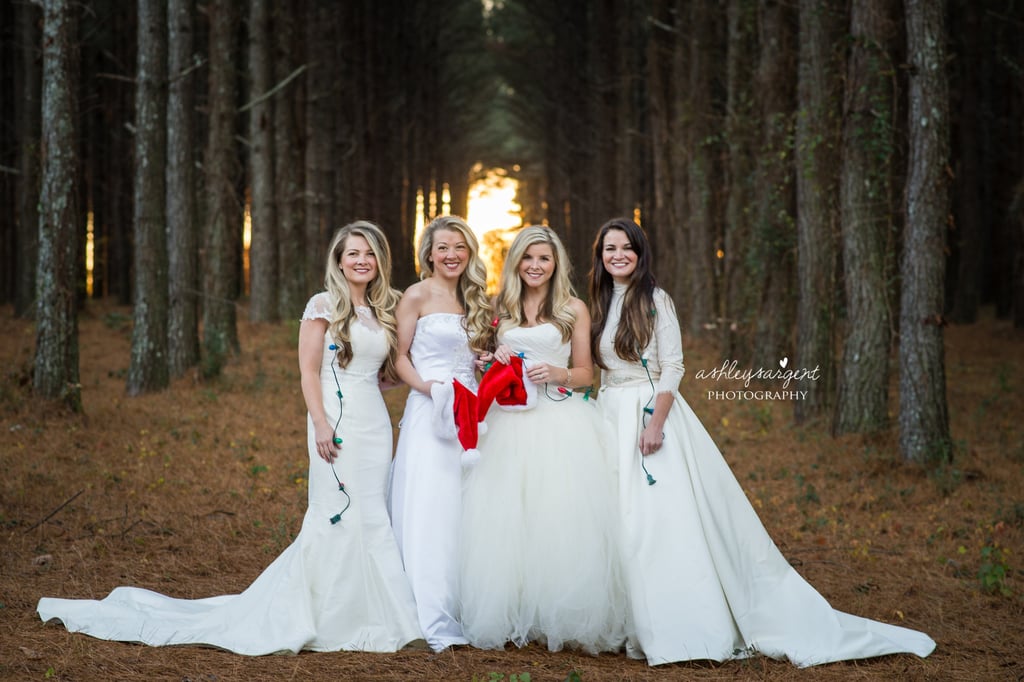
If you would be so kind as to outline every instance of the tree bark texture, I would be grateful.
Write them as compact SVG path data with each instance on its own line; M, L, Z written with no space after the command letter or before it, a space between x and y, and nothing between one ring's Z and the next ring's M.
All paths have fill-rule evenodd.
M41 111L42 61L40 51L39 8L35 3L15 3L14 9L17 15L17 36L20 44L16 86L19 97L12 98L17 120L18 160L19 175L17 179L15 229L16 257L14 263L14 312L17 317L33 316L36 311L36 272L39 250L40 139Z
M671 223L658 226L659 250L671 251L675 268L666 272L667 263L658 265L658 277L665 278L661 286L672 296L683 330L688 327L692 307L689 300L691 270L687 263L689 256L685 247L689 242L689 195L687 191L689 166L687 136L688 93L678 84L688 82L691 55L686 38L689 34L686 25L688 12L686 0L674 0L670 4L671 32L662 36L668 40L665 57L669 62L668 78L666 82L668 107L668 135L667 150L671 185L668 190L667 199L670 204Z
M988 75L982 68L982 55L988 38L983 29L984 6L980 3L956 3L953 21L958 24L959 45L955 49L958 56L954 63L961 85L961 93L957 101L949 104L957 107L956 130L950 132L958 141L958 162L954 165L953 214L949 232L951 258L947 272L949 296L949 317L954 323L969 324L977 320L982 298L986 255L991 249L992 226L998 219L991 187L985 180L989 175L983 166L995 157L991 152L991 127L985 124L983 110L986 102L984 90L989 88Z
M342 225L334 225L331 197L333 186L331 155L335 123L332 113L332 38L329 17L332 8L322 0L310 0L305 31L309 65L306 78L305 135L305 261L310 267L307 273L306 289L309 293L322 289L326 251L333 232ZM354 134L349 144L354 145L359 138ZM359 103L353 103L352 110L359 109Z
M751 361L754 366L773 366L791 351L795 303L790 293L795 287L795 255L796 247L794 169L792 163L791 139L796 98L796 69L795 26L797 15L787 4L770 0L761 0L759 8L759 24L760 52L758 62L757 87L762 135L756 171L759 185L753 237L747 263L758 289L760 299L757 315L750 325L755 335Z
M236 187L241 169L234 148L238 86L234 66L235 23L238 15L236 0L212 0L208 5L210 46L208 90L209 126L204 165L206 174L207 210L203 240L205 254L203 276L203 374L210 377L219 374L227 358L240 351L237 329L236 302L239 290L239 261L241 254L238 246L243 214Z
M800 0L800 40L798 86L798 106L795 137L795 151L797 203L797 277L798 281L796 365L807 369L820 368L820 379L806 385L806 399L794 402L794 416L798 423L822 414L831 406L834 370L833 357L837 268L838 209L837 200L839 157L840 81L835 49L844 24L841 3Z
M271 28L271 0L249 0L249 23L248 58L251 106L248 112L250 149L249 159L251 232L250 253L250 299L249 314L250 320L259 322L279 320L278 307L278 235L276 213L274 167L274 98L267 95L273 86L273 74Z
M136 77L135 162L133 245L134 282L131 357L127 381L127 393L133 396L166 388L169 384L168 334L168 267L166 217L166 196L167 136L166 130L167 30L166 3L159 0L138 0L138 28L139 42Z
M651 10L652 24L647 53L648 107L651 134L652 186L651 214L643 219L653 246L655 272L659 272L659 284L672 295L676 279L680 279L678 272L678 249L672 246L677 226L682 224L682 216L676 216L673 201L677 185L673 164L673 120L676 104L671 97L674 80L674 46L678 41L674 18L673 3L668 0L653 0ZM684 314L686 301L675 299L680 314Z
M889 249L889 233L892 229L890 198L891 167L896 156L893 119L894 107L891 74L895 66L888 47L895 28L889 0L854 0L851 7L851 44L844 101L840 201L846 318L834 430L835 434L877 432L888 426L887 414L890 346L893 320L890 302L894 274Z
M949 101L944 24L943 3L933 0L908 0L906 4L908 54L911 70L909 89L909 170L906 194L906 224L901 268L900 331L899 355L900 361L900 449L905 460L936 465L950 460L952 456L945 383L943 329L946 230L949 214Z
M692 335L699 336L715 322L719 282L714 271L715 245L718 240L717 189L721 184L718 161L720 150L715 136L722 126L713 104L712 79L717 33L712 6L702 2L691 2L688 9L689 53L686 94L688 101L688 166L686 174L689 212L687 230L688 239L685 259L690 271L688 297L689 301L688 328Z
M722 299L719 317L721 350L726 357L736 357L737 353L749 351L749 332L745 329L754 315L756 296L754 281L747 266L747 252L753 231L751 216L755 194L755 176L754 172L756 115L754 109L754 68L756 57L757 0L729 0L727 7L726 108L725 130L727 158L724 175L725 209L722 264Z
M195 180L195 134L193 120L195 76L192 71L195 32L193 18L194 0L168 0L168 63L169 85L167 115L167 142L168 146L166 200L169 274L168 356L170 376L180 376L200 361L199 333L199 235L197 195Z
M301 131L303 92L303 80L294 80L289 86L278 91L274 99L274 171L276 199L276 212L279 236L278 267L280 287L278 299L278 310L283 319L298 320L308 296L314 291L307 288L306 274L309 269L320 271L316 264L305 262L305 239L303 219L304 162ZM273 47L275 51L275 81L282 82L304 63L304 41L300 40L300 18L293 10L294 3L284 0L275 0L273 22L275 27Z
M43 398L61 401L74 412L82 412L81 389L79 378L77 287L79 276L78 168L74 85L77 74L76 25L72 3L68 0L46 0L43 5L42 128L42 182L39 199L39 258L36 287L36 350L33 379L34 392Z

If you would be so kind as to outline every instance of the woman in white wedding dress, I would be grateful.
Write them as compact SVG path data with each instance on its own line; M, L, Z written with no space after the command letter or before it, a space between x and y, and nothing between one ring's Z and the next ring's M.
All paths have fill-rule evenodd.
M458 562L462 472L460 443L436 436L430 387L457 380L471 390L476 390L475 357L489 340L490 307L486 292L486 269L480 257L477 239L462 217L441 215L425 227L417 254L423 279L407 288L396 310L398 347L395 370L410 388L395 454L389 496L389 509L395 533L417 605L420 626L429 646L436 652L452 645L467 644L458 616Z
M302 317L298 349L302 390L308 410L309 503L298 538L242 593L198 599L177 599L136 587L117 587L102 601L42 598L37 609L42 620L60 619L68 629L103 639L162 645L204 644L251 656L304 650L393 652L421 638L413 597L389 522L385 499L392 444L390 419L379 388L379 375L394 379L395 311L399 293L389 287L391 258L385 237L377 226L360 220L340 229L329 246L325 282L328 291L312 296Z
M592 370L589 343L589 317L585 305L571 294L568 259L554 231L534 225L521 230L511 246L504 266L495 309L498 319L495 361L508 363L512 354L522 354L526 375L538 388L534 408L507 412L496 406L486 415L487 430L478 439L479 461L468 472L464 484L461 565L462 619L465 634L475 647L501 649L509 641L520 647L533 639L556 651L567 645L593 653L619 650L624 642L625 598L618 565L616 503L613 480L604 453L599 415L587 392L570 389L591 384Z
M835 611L790 565L772 541L712 439L677 390L684 371L680 331L672 300L655 285L651 269L652 252L643 230L631 219L613 219L601 227L594 244L590 286L591 338L598 365L603 369L598 404L613 437L612 445L618 459L618 486L623 528L622 549L634 632L626 649L633 657L645 657L650 665L695 659L724 660L758 654L788 660L801 667L836 661L905 652L927 657L936 644L924 633Z

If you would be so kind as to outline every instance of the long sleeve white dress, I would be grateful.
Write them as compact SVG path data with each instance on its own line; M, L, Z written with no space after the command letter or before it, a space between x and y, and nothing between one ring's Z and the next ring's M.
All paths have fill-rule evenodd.
M694 659L727 660L759 653L773 658L786 659L800 667L905 652L927 657L936 643L924 633L843 613L836 610L794 570L775 545L709 434L677 390L684 371L681 337L673 303L664 291L655 289L656 324L652 340L642 354L648 365L621 360L613 349L614 336L626 287L616 284L600 346L601 358L608 367L602 374L598 404L613 437L618 460L618 490L623 532L622 545L632 624L631 655L644 656L651 665ZM674 401L664 427L664 445L655 453L643 458L638 447L645 406L653 407L658 393L672 393ZM657 482L650 486L642 464Z

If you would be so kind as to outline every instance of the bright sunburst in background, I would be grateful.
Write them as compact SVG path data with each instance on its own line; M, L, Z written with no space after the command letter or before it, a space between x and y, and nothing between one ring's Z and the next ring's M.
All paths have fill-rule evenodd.
M519 227L522 223L521 206L515 201L518 188L518 181L508 176L504 169L490 169L484 177L478 180L470 187L468 195L468 211L467 220L479 237L492 230L507 230Z
M469 188L467 199L468 206L466 220L479 240L481 256L488 268L488 291L493 294L497 289L503 258L518 228L522 226L521 207L516 200L519 182L509 176L504 168L492 168L483 173L483 167L479 165L472 170L479 178ZM432 193L425 196L421 189L417 194L414 254L425 226L429 221L425 215L448 215L451 211L446 186L439 208Z
M515 201L519 183L516 179L509 177L505 169L495 168L490 170L470 187L468 195L468 210L467 221L478 237L481 245L481 256L488 269L488 290L491 294L497 291L500 277L500 270L508 247L522 223L521 205Z

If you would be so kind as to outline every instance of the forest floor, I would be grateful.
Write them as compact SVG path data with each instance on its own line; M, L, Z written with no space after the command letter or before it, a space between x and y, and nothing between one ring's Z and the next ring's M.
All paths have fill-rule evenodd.
M131 324L130 309L91 301L80 318L81 381L85 415L71 416L30 399L34 327L0 307L0 585L0 679L222 681L299 679L508 681L811 680L1024 680L1024 335L987 312L977 324L946 328L946 369L955 461L932 471L900 464L895 434L833 438L825 421L794 427L791 400L723 400L707 395L725 384L694 376L723 364L713 347L689 342L682 392L709 429L785 557L839 610L928 632L938 644L929 658L900 655L802 669L763 657L723 663L689 662L652 668L621 655L592 656L570 651L551 653L537 646L495 652L462 647L436 654L418 649L389 654L320 653L252 658L203 647L156 648L96 640L40 621L34 609L41 596L101 598L118 585L139 585L186 599L241 591L289 544L300 528L306 497L305 417L296 362L297 324L257 325L239 322L243 352L215 382L185 376L162 393L133 398L125 396ZM387 394L396 423L405 399L402 389Z

